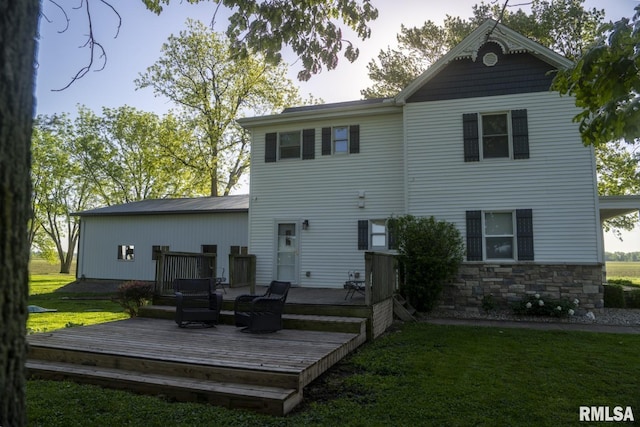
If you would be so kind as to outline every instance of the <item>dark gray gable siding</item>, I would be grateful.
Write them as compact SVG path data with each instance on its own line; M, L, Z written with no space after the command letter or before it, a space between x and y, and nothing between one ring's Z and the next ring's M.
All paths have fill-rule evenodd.
M503 55L499 46L494 43L488 43L479 50L476 62L469 59L454 60L409 98L406 102L418 102L491 96L548 91L550 87L554 74L550 73L554 67L528 53ZM494 52L499 57L496 65L492 67L485 66L482 61L483 55L489 52Z

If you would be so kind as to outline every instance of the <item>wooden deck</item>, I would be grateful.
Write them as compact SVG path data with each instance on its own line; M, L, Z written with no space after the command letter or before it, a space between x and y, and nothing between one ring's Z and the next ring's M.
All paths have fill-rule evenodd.
M360 333L331 332L308 330L284 329L272 334L248 334L233 326L219 325L215 328L178 328L172 320L147 318L137 318L85 327L70 328L49 333L35 334L27 337L30 348L27 368L30 376L53 379L65 379L152 394L162 394L184 401L201 401L230 408L242 408L275 415L285 415L302 400L303 388L360 345L366 341L366 319L362 319Z

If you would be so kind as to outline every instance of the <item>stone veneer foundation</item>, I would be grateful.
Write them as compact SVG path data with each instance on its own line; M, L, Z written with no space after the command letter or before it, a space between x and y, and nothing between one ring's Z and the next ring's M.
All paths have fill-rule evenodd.
M603 297L604 269L602 264L539 264L535 263L505 264L462 263L456 282L444 286L440 308L471 311L481 311L483 297L491 295L496 308L507 308L527 295L539 294L546 298L572 300L576 298L580 301L578 309L582 311L598 311L604 307Z

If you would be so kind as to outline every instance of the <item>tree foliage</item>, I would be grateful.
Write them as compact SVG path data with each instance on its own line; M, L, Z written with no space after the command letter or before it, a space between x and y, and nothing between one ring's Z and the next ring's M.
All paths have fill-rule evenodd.
M554 81L554 88L561 93L575 96L577 106L584 110L574 118L580 123L580 130L585 144L600 145L608 144L612 141L623 140L631 144L637 144L640 133L640 6L636 6L633 19L624 18L614 23L605 24L601 30L603 34L579 59L572 68L559 72Z
M570 58L575 58L585 46L589 45L596 37L598 28L604 17L604 11L595 9L587 10L583 7L584 0L565 0L553 1L533 0L530 4L531 10L528 14L520 8L514 12L497 4L481 3L472 7L473 14L468 20L447 15L443 25L439 26L432 21L427 21L420 27L409 28L403 25L397 37L398 46L380 51L377 59L368 63L369 78L374 82L372 86L361 91L364 98L392 97L403 89L429 66L461 41L481 23L490 18L497 20L526 36Z
M75 130L78 136L73 139L72 147L78 162L82 168L80 172L84 179L93 186L100 205L114 205L152 198L183 197L207 194L201 184L186 166L176 162L171 153L182 150L192 137L192 133L186 124L171 115L160 117L153 113L141 111L129 106L123 106L116 108L103 108L102 114L98 115L85 107L79 107L78 115L75 121Z
M400 291L418 311L429 311L436 306L444 285L454 279L457 274L464 255L464 244L459 230L451 223L443 221L438 221L433 217L415 217L411 215L390 219L390 228L395 234L400 260L404 270L404 279Z
M608 195L640 194L640 81L640 6L636 6L633 19L624 18L614 23L606 23L600 29L601 36L580 56L573 67L560 71L555 78L553 88L563 94L574 96L576 105L583 110L573 119L579 123L583 142L587 145L593 145L596 151L599 182L598 186L599 194ZM637 222L638 215L634 214L605 221L605 229L614 231L620 237L619 229L631 230Z
M187 24L188 28L177 36L171 36L162 48L162 57L135 81L139 88L151 87L156 95L165 96L177 105L183 117L190 123L195 135L188 148L181 153L176 152L176 157L196 174L209 178L211 197L229 193L249 168L250 136L235 121L246 112L251 110L254 114L273 113L299 101L297 89L286 77L285 65L270 65L260 54L238 58L230 47L227 39L207 29L202 23L190 20Z
M54 115L52 116L38 116L35 121L32 138L32 168L31 173L33 186L32 201L32 221L40 232L44 232L50 239L45 239L42 234L33 236L39 250L49 259L54 252L60 263L60 273L69 273L79 234L79 218L71 214L92 207L94 202L92 185L84 178L80 165L73 155L74 130L71 120L65 115Z
M274 65L280 62L283 46L289 46L300 58L303 68L298 74L299 80L307 80L314 74L319 73L325 66L329 71L335 68L339 61L338 55L344 51L344 57L352 63L359 55L359 50L352 42L344 38L343 31L334 21L341 21L362 40L369 39L371 32L367 24L378 17L378 10L371 5L370 0L355 1L333 0L213 0L218 4L231 9L233 13L230 18L226 34L232 44L232 53L244 59L255 53L264 54L267 61ZM162 5L168 5L171 0L142 0L148 9L158 14L162 12ZM207 0L188 0L189 3L199 3Z

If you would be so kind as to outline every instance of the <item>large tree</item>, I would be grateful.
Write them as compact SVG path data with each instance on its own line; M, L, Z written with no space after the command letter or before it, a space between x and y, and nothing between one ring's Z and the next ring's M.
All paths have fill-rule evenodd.
M473 14L469 19L447 16L442 26L436 24L432 21L427 21L420 27L411 28L403 26L397 36L398 46L380 51L377 60L370 61L368 65L369 75L374 84L360 92L366 98L392 97L404 88L430 65L461 41L482 22L489 18L497 20L528 37L570 58L576 58L583 48L589 45L597 36L597 30L604 17L604 11L595 9L587 10L583 7L584 0L558 0L553 2L534 0L530 3L531 11L527 13L520 9L514 11L497 4L480 4L472 7Z
M34 101L34 64L35 42L39 9L39 0L0 0L0 111L0 261L2 265L0 277L0 314L2 326L0 330L0 426L20 427L26 425L25 384L24 361L26 356L26 329L28 286L28 268L29 250L27 239L31 189L30 182L30 143Z
M74 143L75 135L71 120L65 115L55 115L51 116L38 116L35 122L32 139L32 181L33 185L32 202L32 222L37 228L38 232L34 238L39 250L49 257L55 254L60 263L60 273L69 273L79 234L79 218L71 214L92 207L94 191L90 181L85 178L79 163L74 156Z
M296 87L286 76L286 66L269 64L261 55L250 55L239 58L230 47L229 40L211 31L200 22L188 20L188 29L177 36L171 36L162 48L162 57L135 81L140 88L151 87L155 93L173 101L191 123L196 136L182 154L176 153L179 160L201 176L209 179L211 196L228 195L249 167L250 136L235 122L246 111L272 113L299 100Z

